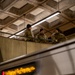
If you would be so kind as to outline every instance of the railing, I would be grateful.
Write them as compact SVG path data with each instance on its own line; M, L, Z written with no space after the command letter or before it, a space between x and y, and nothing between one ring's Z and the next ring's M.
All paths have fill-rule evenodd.
M2 61L5 61L19 56L28 54L34 52L47 48L53 45L54 44L52 44L49 42L50 43L46 42L38 42L36 38L35 41L27 41L22 38L24 37L20 37L19 39L19 37L11 39L10 38L0 37L0 47L1 55L0 56L3 58ZM16 40L17 39L19 40Z
M48 48L58 43L54 43L53 44L52 39L42 39L45 41L40 41L39 43L38 39L34 38L33 39L33 40L28 41L24 39L26 38L21 36L17 36L13 38L10 38L0 37L0 58L2 59L1 62L14 58L20 56L24 55L38 51ZM9 35L11 34L1 33L4 35Z
M20 67L22 68L23 66L23 68L27 66L28 68L28 64L31 65L29 64L33 65L31 63L35 62L38 66L34 67L36 68L35 75L39 75L37 74L42 75L47 75L45 74L52 75L75 75L75 39L73 40L72 40L59 44L54 46L50 48L45 49L42 51L41 51L27 55L27 56L24 55L23 57L23 55L17 58L3 62L4 63L0 63L0 73L5 72L3 73L8 72L10 72L8 71L13 72L14 70L15 69L20 69ZM24 75L26 73L25 71Z

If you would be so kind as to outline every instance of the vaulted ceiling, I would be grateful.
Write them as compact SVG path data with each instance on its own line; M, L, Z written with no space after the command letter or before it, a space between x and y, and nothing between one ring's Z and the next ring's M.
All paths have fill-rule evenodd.
M13 35L17 35L15 34L25 29L26 25L29 24L33 25L35 23L48 16L49 15L53 14L54 12L58 11L62 12L60 14L48 20L43 23L38 25L38 26L33 27L32 29L34 33L34 34L38 33L38 32L40 28L44 28L46 32L46 33L49 37L51 35L51 31L56 28L60 28L58 29L63 32L66 36L74 34L75 33L74 29L75 31L75 0L0 0L0 36L9 37Z

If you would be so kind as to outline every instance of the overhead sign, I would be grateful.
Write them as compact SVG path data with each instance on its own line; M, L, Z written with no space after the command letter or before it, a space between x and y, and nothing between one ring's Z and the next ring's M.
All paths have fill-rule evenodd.
M8 69L2 71L2 75L31 75L35 73L36 69L36 63L34 62L27 64L21 66L15 67Z

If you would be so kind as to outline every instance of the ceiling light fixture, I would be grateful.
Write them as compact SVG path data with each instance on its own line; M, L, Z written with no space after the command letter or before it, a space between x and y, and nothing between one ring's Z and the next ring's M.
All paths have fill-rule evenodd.
M18 35L19 35L25 31L26 30L23 30L21 31L15 34Z
M50 15L39 21L32 25L34 26L31 27L34 27L50 19L58 15L59 14L61 13L58 11Z
M32 27L34 27L50 19L58 15L59 14L61 13L58 11L50 15L39 21L33 24ZM24 32L25 28L23 30L15 34L15 35L19 35L20 34L23 32ZM8 38L11 38L16 37L13 35Z
M13 35L8 38L15 38L17 36Z
M13 35L8 38L15 38L17 34L18 35L19 35L25 31L26 30L23 30L19 32L14 35Z

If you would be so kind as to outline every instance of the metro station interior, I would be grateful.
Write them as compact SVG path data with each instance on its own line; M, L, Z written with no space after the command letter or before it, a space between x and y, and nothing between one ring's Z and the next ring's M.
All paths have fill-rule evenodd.
M75 0L0 0L0 75L75 75ZM52 35L57 28L67 39L63 42L58 42L54 43L52 37ZM31 26L31 30L34 35L34 38L32 38L36 41L26 41L24 35L27 25L28 24L32 25ZM44 39L48 42L37 42L37 39L35 38L38 34L39 33L41 28L44 30L44 33L47 37L47 39Z

